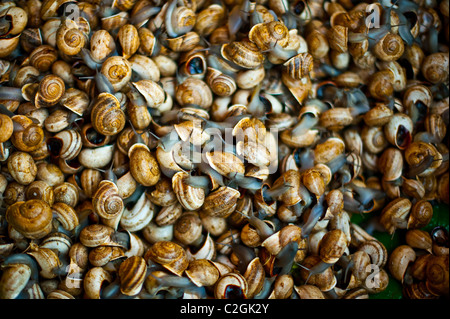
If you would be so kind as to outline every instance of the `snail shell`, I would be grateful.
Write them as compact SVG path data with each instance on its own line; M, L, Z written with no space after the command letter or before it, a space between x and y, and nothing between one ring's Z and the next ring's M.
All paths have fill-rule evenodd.
M391 147L386 149L385 149L379 159L379 165L380 169L383 174L383 179L387 181L393 181L397 179L402 175L403 165L403 156L402 152L398 149Z
M286 61L283 65L283 72L289 75L292 79L299 80L308 75L312 71L314 63L313 62L313 56L309 53L301 53Z
M37 167L34 160L29 153L22 152L16 151L9 156L7 163L8 170L14 180L23 185L27 185L31 183L35 180L37 173Z
M133 296L138 294L141 290L143 285L146 278L147 266L145 261L143 257L137 256L133 256L128 258L121 263L118 271L118 275L120 279L120 289L123 294L129 296Z
M184 212L176 221L174 224L173 235L174 233L174 238L178 240L181 244L186 245L190 245L196 243L201 237L203 229L202 222L197 212Z
M126 24L121 26L118 32L117 37L122 49L123 58L128 59L135 53L136 53L140 45L140 40L137 29L134 25L130 24Z
M338 25L333 25L328 31L327 36L330 47L333 50L340 53L344 53L348 51L348 28L344 26Z
M17 298L22 291L26 286L30 279L32 274L31 268L27 264L15 264L9 265L3 269L2 274L0 281L0 298L5 299L13 299Z
M97 132L106 136L111 136L117 134L122 131L125 126L126 119L125 115L120 106L120 103L117 98L113 95L109 93L104 92L99 95L96 101L92 107L91 116L91 121L94 128Z
M90 299L101 299L101 287L107 283L111 283L113 280L113 276L107 271L102 267L92 267L86 272L83 282L83 286L86 296Z
M219 96L231 96L236 91L237 87L235 80L231 76L224 74L218 70L210 67L207 68L206 81L210 88L213 93Z
M157 108L164 102L165 98L165 92L163 88L158 84L154 81L150 80L141 80L137 82L132 82L132 85L136 88L139 93L141 93L147 103L147 106L153 108Z
M30 60L30 64L41 72L45 72L49 71L53 63L58 59L58 55L57 50L53 47L49 45L43 44L32 51L29 56Z
M408 147L409 143L411 142L413 129L414 124L409 116L403 113L395 113L391 118L389 122L384 126L384 130L386 138L390 143L396 146L400 149L403 150Z
M65 84L62 78L56 75L50 74L44 77L39 83L38 91L35 96L35 105L39 107L50 107L58 103L61 99L65 92Z
M253 26L250 30L248 36L250 41L256 44L262 51L271 49L275 44L275 43L284 48L288 45L289 39L289 30L282 22L278 21L272 21L265 23L260 23Z
M210 216L226 218L234 211L237 205L237 201L240 196L240 192L230 187L222 186L206 196L205 200L202 207L202 212L207 215Z
M114 39L111 34L107 31L102 29L96 31L91 35L90 42L90 54L94 61L99 62L104 61L109 55L113 53L116 48L116 45Z
M118 216L123 213L124 208L124 204L122 199L119 194L118 186L113 182L108 180L104 180L100 182L97 190L94 194L92 198L92 204L96 213L101 217L105 219L112 219Z
M74 208L77 204L80 196L78 186L68 182L64 182L62 183L57 185L53 188L55 199L55 203L58 202L62 202Z
M213 98L212 92L209 86L203 81L197 78L189 77L184 82L180 84L176 87L175 96L176 100L181 106L185 106L190 104L197 105L204 109L208 109L212 106Z
M120 220L120 226L124 229L133 232L139 231L146 227L153 218L155 210L155 206L147 197L145 191L139 198L136 203L131 209L125 208Z
M435 84L444 82L448 82L449 76L448 67L449 69L449 53L438 52L429 55L425 57L421 67L421 71L426 80L430 82Z
M61 224L63 228L69 231L73 230L79 225L79 221L78 216L74 208L62 202L57 202L52 205L52 212L55 216L55 217Z
M173 175L172 180L172 187L180 203L185 209L194 211L200 208L204 204L205 198L205 193L204 189L200 188L193 187L185 183L184 179L188 177L188 173L182 171L177 173Z
M71 87L66 90L63 95L60 101L61 106L62 105L68 109L72 112L82 117L89 105L90 100L88 94L83 91Z
M253 69L257 68L261 66L264 60L264 56L256 45L247 38L240 41L236 41L222 45L221 51L222 55L226 60L230 61L240 67L246 69Z
M153 33L152 31L145 27L140 27L138 30L138 34L140 41L140 45L138 51L140 53L144 54L148 56L153 56L156 52L158 47L156 38Z
M195 48L200 42L200 37L198 33L196 32L192 32L192 31L185 34L175 38L169 38L167 39L167 43L170 49L175 52L184 52L189 51ZM151 53L146 54L151 56ZM140 27L139 31L142 29Z
M209 260L205 259L194 259L189 263L189 267L186 270L186 274L196 286L201 287L206 286L210 286L214 285L220 276L219 270L217 268L214 263Z
M147 187L155 185L158 181L160 179L161 173L157 160L146 145L137 143L130 147L128 152L128 156L130 160L130 171L134 179L140 184Z
M372 50L374 55L381 60L386 61L395 61L399 59L404 53L405 47L403 40L399 35L390 32L384 36L380 41L376 43Z
M4 114L0 114L0 143L3 143L9 140L13 133L14 129L13 123L12 119L8 116Z
M51 279L57 277L56 270L60 267L61 263L60 260L56 253L52 250L48 248L43 248L36 245L32 243L30 246L31 251L26 253L32 256L38 263L41 270L39 273L43 278L47 279Z
M248 291L248 284L244 276L238 273L234 273L230 272L220 277L215 284L214 295L216 299L228 299L236 297L239 298L246 298Z
M76 22L69 26L68 21L74 21L72 20L67 20L60 25L56 34L56 44L59 50L65 54L69 56L77 55L85 46L86 42L85 36L81 30L77 28Z
M44 237L50 233L52 229L52 220L53 218L51 208L44 200L32 199L25 202L16 202L8 207L6 213L6 219L9 224L28 239L39 239Z
M329 263L335 263L343 254L348 245L347 238L345 234L342 230L338 229L333 229L326 233L322 239L319 245L319 255L322 261Z
M388 265L390 273L395 279L403 283L406 270L410 263L414 262L416 258L416 254L414 250L410 246L406 245L400 245L394 249L389 258Z
M384 208L381 213L380 222L390 234L393 234L397 228L403 229L407 229L407 216L410 212L412 205L411 201L409 199L400 197L393 200L387 205Z
M197 15L194 29L197 34L201 36L208 36L217 28L222 25L224 20L226 16L226 11L225 13L224 7L218 4L211 4L206 8L200 11Z
M51 154L55 156L58 156L66 160L71 160L75 158L80 153L82 146L81 134L77 131L72 129L67 129L69 130L64 130L58 133L53 137L47 140L47 144Z
M26 200L35 199L39 199L43 200L49 204L51 206L53 205L54 199L54 195L53 188L44 181L39 181L35 180L35 181L28 185L26 189L25 196Z
M11 141L14 146L20 151L27 152L31 152L37 150L41 145L44 139L44 132L41 126L35 123L28 117L24 115L16 115L12 117L13 122L21 127L19 129L15 129L11 137Z
M100 72L107 78L116 92L124 88L131 79L132 71L131 65L129 61L123 57L119 56L111 56L106 59L102 65Z
M184 271L189 267L189 263L186 252L180 245L170 241L159 241L152 245L147 251L144 256L144 260L150 260L159 264L176 275L181 276Z
M81 230L79 237L81 244L87 247L97 247L103 245L107 245L111 244L111 236L114 232L114 228L101 224L93 224L85 227Z

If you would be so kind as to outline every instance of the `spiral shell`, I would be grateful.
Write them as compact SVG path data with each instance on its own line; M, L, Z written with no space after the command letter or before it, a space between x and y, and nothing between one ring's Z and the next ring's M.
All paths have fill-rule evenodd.
M120 289L123 294L129 296L133 296L138 294L141 290L144 283L146 277L147 267L146 263L143 257L137 256L132 256L123 261L120 266L118 271L118 275L120 279Z
M116 184L113 182L108 180L104 180L100 182L97 190L94 194L92 198L92 204L95 212L101 217L105 219L112 219L118 216L123 213L124 208L124 204L122 199L119 194L119 191Z
M208 109L212 106L213 98L212 92L209 86L202 80L192 77L188 77L184 82L180 84L176 87L175 96L178 103L182 106L186 106L191 104L196 105L204 109Z
M232 77L222 73L220 71L210 67L207 68L206 80L213 93L219 96L231 96L235 92L237 88L235 80Z
M31 52L29 57L30 59L30 64L41 72L45 72L49 71L53 63L58 59L58 55L57 50L53 47L49 45L44 44L36 48Z
M138 31L134 25L130 24L124 24L119 30L117 37L121 46L122 50L123 56L126 59L130 58L134 53L136 53L140 45L140 39L138 33Z
M59 50L65 54L69 56L77 55L85 46L86 42L86 38L82 31L78 29L76 23L72 23L76 25L69 26L67 22L60 25L56 34L56 44ZM72 19L67 21L73 21Z
M250 30L248 36L250 41L254 43L258 46L260 50L268 50L272 48L275 44L275 43L284 48L288 45L289 39L289 33L288 29L282 22L278 21L273 21L265 23L260 23L253 26Z
M344 26L338 25L333 25L329 30L327 34L329 44L331 49L337 51L335 52L344 53L348 51L348 28Z
M97 132L106 136L109 136L117 134L122 131L125 126L126 118L124 113L120 107L120 103L117 98L113 95L109 93L104 92L99 95L96 101L92 107L91 116L91 121L94 128Z
M11 137L11 141L14 146L20 151L29 152L37 150L41 145L44 139L44 133L43 129L39 125L34 123L31 119L24 115L16 115L11 119L20 126L20 129L15 130Z
M16 151L10 155L7 161L7 165L9 173L10 173L14 180L23 185L27 185L34 181L36 177L37 173L37 167L35 162L29 153L22 152Z
M378 42L375 45L372 50L374 55L381 60L386 61L395 61L399 59L404 53L405 47L403 40L399 35L392 33L388 33Z
M13 133L14 129L13 122L9 116L2 114L0 114L0 143L3 143L10 139Z
M193 187L185 183L184 179L188 177L188 173L184 172L178 172L172 176L172 187L180 203L185 209L190 210L196 210L200 208L204 204L205 198L205 193L204 189L200 188Z
M307 53L301 53L291 58L283 64L283 72L287 74L292 78L296 80L300 80L304 77L309 75L313 68L313 58L311 54Z
M69 231L71 231L76 228L79 224L79 221L78 216L74 208L62 202L57 202L52 205L52 213L54 213L55 217L61 224L63 228Z
M435 84L444 82L448 82L449 76L448 67L449 69L449 53L440 52L434 53L429 55L425 57L421 67L421 71L424 77L430 82Z
M142 193L136 203L131 209L125 208L120 220L120 226L124 229L133 232L139 231L146 227L153 218L155 211L155 207L153 203L148 199L146 193Z
M264 56L259 49L254 43L247 39L243 39L242 41L236 41L223 45L221 51L223 56L226 60L230 61L235 64L239 67L246 69L253 69L257 68L262 65L264 60Z
M134 179L140 184L147 187L155 185L158 181L160 179L161 173L158 163L154 155L152 154L147 146L143 144L136 143L130 147L128 152L128 156L130 160L130 171Z
M40 81L38 90L35 96L35 105L39 107L50 107L58 103L61 99L65 92L65 84L62 78L56 75L51 74L47 75Z
M52 220L53 218L50 206L42 200L32 199L25 202L17 202L7 208L6 215L6 219L8 223L27 238L32 239L39 239L44 237L50 233L52 229Z
M109 81L116 92L119 91L126 86L126 84L130 81L132 73L131 65L129 61L123 57L119 56L111 56L106 59L103 63L100 71Z
M189 264L186 252L180 245L173 242L165 241L159 241L152 245L147 251L144 256L144 259L153 261L161 265L168 270L177 275L181 276L183 272L187 269Z
M165 92L163 88L153 80L141 80L136 82L132 82L132 84L141 94L144 98L147 103L147 106L153 108L157 108L164 102L165 98Z

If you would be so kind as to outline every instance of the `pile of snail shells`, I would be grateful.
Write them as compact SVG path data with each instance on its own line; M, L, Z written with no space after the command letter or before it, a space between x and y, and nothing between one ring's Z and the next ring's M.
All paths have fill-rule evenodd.
M448 225L425 231L433 216L435 203L449 204L448 136L449 80L449 0L350 1L222 0L117 0L97 1L25 0L0 3L0 299L54 299L171 298L324 299L363 299L386 290L391 279L402 283L404 298L422 299L448 298ZM374 230L401 235L401 244L390 252L373 234ZM364 223L359 225L351 221L353 215L362 215Z

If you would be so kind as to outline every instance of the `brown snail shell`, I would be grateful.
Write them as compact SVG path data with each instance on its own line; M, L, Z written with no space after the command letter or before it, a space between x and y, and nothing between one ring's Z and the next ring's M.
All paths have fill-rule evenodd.
M378 42L375 45L372 51L376 57L384 61L395 61L399 59L404 53L405 47L403 40L398 34L388 33Z
M91 35L90 42L90 53L94 61L100 62L105 60L110 54L114 52L116 46L113 36L107 31L102 29L96 31Z
M43 44L32 51L29 56L30 60L30 64L41 72L45 72L49 71L52 65L58 58L58 54L55 48L47 44Z
M154 244L149 248L145 254L144 259L153 261L161 265L168 270L179 276L188 268L189 264L186 252L180 245L173 242L165 241L159 241Z
M9 140L13 133L14 129L13 122L9 116L2 114L0 114L0 143L3 143Z
M32 183L28 185L26 189L25 196L26 200L35 199L39 199L43 200L52 207L54 200L54 195L53 188L44 181L38 181L36 180L32 182Z
M24 115L16 115L12 117L13 122L20 126L20 128L15 130L14 131L11 137L11 141L14 146L20 151L26 152L30 152L38 149L41 145L44 139L44 131L42 127L35 123L28 117Z
M314 65L313 60L313 56L309 53L301 53L286 61L283 65L283 72L289 75L292 79L299 80L306 76L308 76L312 70Z
M248 284L244 276L238 273L234 273L230 272L220 277L215 284L214 295L216 299L229 299L236 296L240 298L246 298L248 291Z
M8 170L14 180L23 185L27 185L31 183L35 180L37 173L37 167L35 162L29 153L22 152L16 151L10 155L7 161Z
M412 205L410 200L406 198L400 198L395 199L385 206L381 214L380 218L380 222L390 234L393 234L397 228L403 229L407 229L407 216L410 212Z
M132 296L137 295L141 290L144 283L146 277L147 267L146 263L143 257L137 256L131 256L125 260L121 263L118 271L118 275L120 279L120 288L121 292L125 295Z
M76 23L69 25L68 21L74 21L72 20L66 20L66 22L60 25L56 34L56 44L59 50L65 54L69 56L77 55L85 46L86 42L85 36L81 30L77 28Z
M117 98L113 95L109 93L104 92L99 95L95 103L92 107L91 116L91 121L94 128L97 132L106 136L109 136L117 134L122 131L125 126L125 115L120 106L120 103Z
M122 213L124 209L124 204L122 199L119 194L118 186L113 182L108 180L104 180L99 183L97 190L94 194L92 198L92 202L95 212L101 217L105 219L112 219L116 217Z
M6 214L6 219L8 223L27 238L34 239L39 239L44 237L50 233L52 229L52 220L53 218L50 206L42 200L34 199L24 202L18 202L8 207Z
M146 186L152 186L156 184L160 178L161 172L157 161L154 155L150 152L149 148L145 145L140 143L136 143L130 147L128 152L128 156L130 160L130 171L134 179L140 184Z
M180 84L176 87L175 96L177 102L182 106L186 106L190 104L198 105L200 107L204 109L208 109L211 107L213 100L212 92L209 86L203 81L197 78L189 77L184 82Z
M245 69L254 69L258 67L262 64L264 60L264 56L256 45L247 38L240 41L236 41L223 45L221 51L223 57L227 60L232 62L238 66Z
M288 45L289 39L289 33L288 29L282 22L278 21L273 21L265 23L260 23L253 26L250 30L248 36L250 41L256 44L262 51L271 49L271 48L275 43L284 48Z
M172 176L172 187L180 203L185 209L194 211L200 208L204 204L205 198L205 193L204 189L187 185L184 180L184 179L188 177L188 173L184 172L178 172Z
M140 45L140 39L138 33L138 31L134 25L130 24L125 24L119 28L118 32L117 37L122 49L123 58L128 59L135 53L136 53Z
M102 65L100 72L107 78L112 85L114 90L117 92L124 88L131 78L132 72L131 64L128 60L123 57L119 56L111 56L106 59Z
M219 96L231 96L235 92L237 88L235 80L232 77L222 73L220 71L210 67L207 67L206 81L210 87L213 93Z
M448 52L446 53L442 52L438 52L429 55L425 57L421 67L421 71L423 76L430 82L434 84L444 82L448 82L449 76L448 70L449 64L449 56Z
M202 212L207 215L210 216L226 218L236 209L237 201L240 196L240 192L230 187L222 186L209 194L206 197L202 207Z
M62 78L56 75L51 74L44 77L39 83L38 91L35 96L35 105L41 107L50 107L58 103L61 99L65 92L65 84Z

